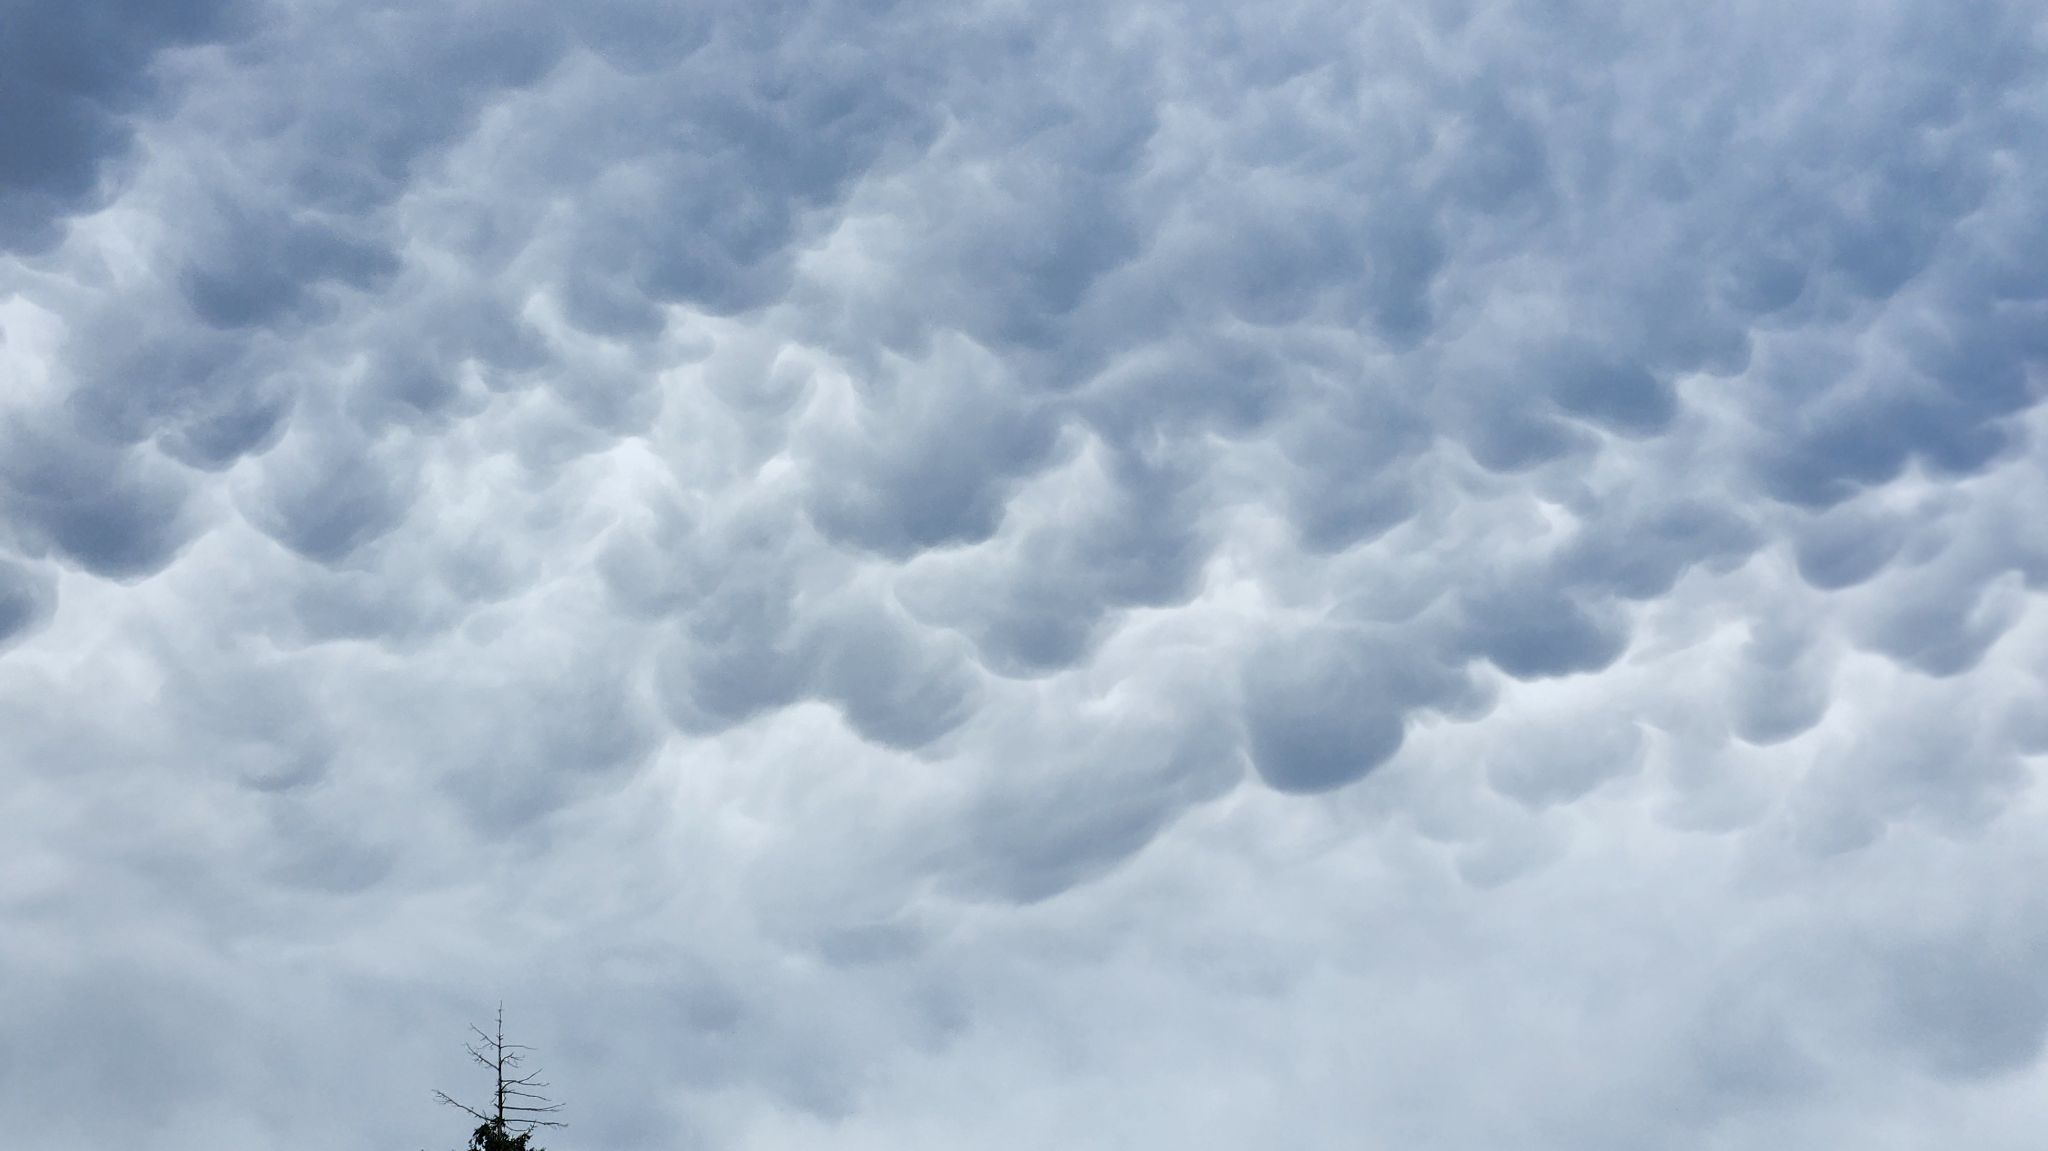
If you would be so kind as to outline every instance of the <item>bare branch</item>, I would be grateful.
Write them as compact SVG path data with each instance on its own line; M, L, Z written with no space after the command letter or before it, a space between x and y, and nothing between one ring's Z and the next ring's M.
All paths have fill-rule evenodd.
M541 1078L541 1068L524 1069L530 1046L505 1040L502 1003L496 1013L494 1033L471 1024L470 1031L475 1038L463 1046L472 1061L491 1070L492 1088L487 1105L481 1109L460 1102L443 1092L435 1092L437 1101L455 1108L501 1133L567 1126L563 1122L542 1117L564 1111L563 1105L550 1100L539 1091L551 1085Z
M454 1099L444 1092L436 1091L434 1096L438 1102L457 1108L484 1122L492 1122L492 1117Z

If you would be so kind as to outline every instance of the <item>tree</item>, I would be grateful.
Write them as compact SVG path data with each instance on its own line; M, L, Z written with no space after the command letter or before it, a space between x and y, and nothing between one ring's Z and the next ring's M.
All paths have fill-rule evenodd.
M539 1069L529 1072L522 1071L527 1046L505 1041L502 1004L499 1005L494 1033L487 1033L471 1025L477 1040L464 1045L473 1060L491 1071L495 1079L491 1102L484 1108L471 1107L440 1091L434 1092L437 1101L463 1111L480 1122L470 1138L469 1151L545 1151L530 1142L537 1128L566 1126L547 1117L563 1109L537 1092L549 1085L539 1080Z

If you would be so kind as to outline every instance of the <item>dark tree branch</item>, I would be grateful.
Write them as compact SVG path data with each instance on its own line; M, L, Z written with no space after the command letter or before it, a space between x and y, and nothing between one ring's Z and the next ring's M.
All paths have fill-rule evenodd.
M520 1053L534 1050L527 1045L508 1042L504 1035L502 1004L497 1011L494 1033L470 1025L476 1041L463 1044L472 1061L491 1070L493 1082L489 1106L480 1108L459 1101L444 1092L435 1092L436 1101L459 1109L481 1124L472 1137L471 1151L497 1151L501 1148L518 1148L522 1151L541 1151L527 1146L526 1139L535 1129L567 1126L560 1121L540 1117L561 1112L564 1106L529 1088L544 1089L550 1085L541 1079L539 1068L519 1074L526 1057Z
M455 1107L484 1122L492 1122L492 1117L454 1099L443 1092L435 1091L435 1099L443 1104Z

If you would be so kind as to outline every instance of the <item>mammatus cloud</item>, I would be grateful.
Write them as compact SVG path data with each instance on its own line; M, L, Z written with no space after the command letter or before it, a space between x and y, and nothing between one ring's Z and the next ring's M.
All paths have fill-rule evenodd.
M2048 25L2031 4L1870 0L1852 13L1494 3L1013 5L53 4L0 5L0 811L0 1092L19 1138L45 1148L421 1145L465 1021L502 996L575 1109L561 1147L1014 1146L2031 1147L2043 1125L2047 937L2039 788L2048 717L2048 414Z

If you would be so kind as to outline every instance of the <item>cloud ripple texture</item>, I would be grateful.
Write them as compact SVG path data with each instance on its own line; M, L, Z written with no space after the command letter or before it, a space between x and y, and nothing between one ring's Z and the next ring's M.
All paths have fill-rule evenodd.
M1865 0L1837 5L1325 0L1274 3L4 0L0 28L0 1115L22 1148L349 1149L459 1137L428 1092L459 1085L462 1029L502 999L572 1107L568 1148L1527 1148L2037 1147L2048 1122L2048 262L2048 10L2027 0Z

